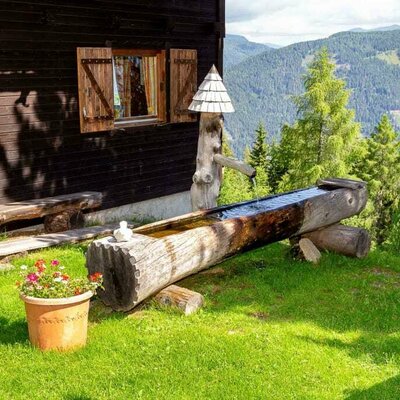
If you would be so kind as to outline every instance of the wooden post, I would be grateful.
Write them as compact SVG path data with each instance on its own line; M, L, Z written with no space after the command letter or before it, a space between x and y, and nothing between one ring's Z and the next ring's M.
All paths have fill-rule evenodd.
M222 113L234 112L229 95L215 66L213 65L200 86L198 92L194 95L193 100L188 109L194 112L200 112L200 129L198 145L196 172L193 176L193 184L191 189L192 207L193 211L216 207L221 183L222 171L222 166L215 161L214 156L221 154L222 140Z
M214 156L221 153L222 133L223 124L221 114L215 113L201 113L200 122L200 130L198 144L196 171L193 177L193 183L191 189L191 193L192 207L193 211L204 209L212 208L216 207L221 184L222 172L222 167L214 161Z

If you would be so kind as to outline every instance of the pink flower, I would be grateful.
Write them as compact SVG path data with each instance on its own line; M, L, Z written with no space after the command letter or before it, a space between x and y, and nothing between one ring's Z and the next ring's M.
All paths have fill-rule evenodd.
M59 265L61 263L56 259L55 259L51 261L51 265L55 267Z
M31 273L27 275L26 280L30 282L37 282L39 277L38 276L36 273Z

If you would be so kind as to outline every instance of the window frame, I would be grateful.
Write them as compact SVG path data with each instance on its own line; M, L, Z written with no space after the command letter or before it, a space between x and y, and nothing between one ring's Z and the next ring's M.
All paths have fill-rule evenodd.
M76 47L77 67L77 90L80 133L88 134L119 129L149 126L161 126L167 124L198 122L198 115L187 110L197 90L197 66L198 62L197 49L156 48L150 49L125 48L115 46L115 48L109 47ZM147 115L117 119L115 118L114 99L114 84L113 57L120 55L157 56L157 79L159 88L157 98L157 117Z
M115 119L114 117L114 122L115 128L119 128L154 125L162 124L166 122L166 106L167 108L166 99L166 50L162 49L148 49L116 48L111 49L113 59L116 56L126 56L149 57L156 57L157 65L156 86L157 84L157 114L137 116Z

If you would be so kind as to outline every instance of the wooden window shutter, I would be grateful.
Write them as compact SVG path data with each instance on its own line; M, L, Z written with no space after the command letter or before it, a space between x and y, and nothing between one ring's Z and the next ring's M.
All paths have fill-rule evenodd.
M113 75L112 52L111 48L77 48L77 60L80 122L81 132L85 133L109 130L114 128L114 105L113 82Z
M189 111L188 108L197 90L197 50L175 49L170 49L170 122L174 123L181 122L193 122L197 120L197 114Z

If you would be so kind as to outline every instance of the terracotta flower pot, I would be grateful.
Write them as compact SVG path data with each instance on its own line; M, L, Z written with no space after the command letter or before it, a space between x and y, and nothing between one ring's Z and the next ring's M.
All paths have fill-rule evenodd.
M28 324L29 338L32 344L42 350L55 350L64 351L77 348L82 347L86 344L89 306L90 298L94 295L90 290L86 293L72 297L64 298L56 298L52 299L31 297L20 294L20 298L25 302L25 306Z

